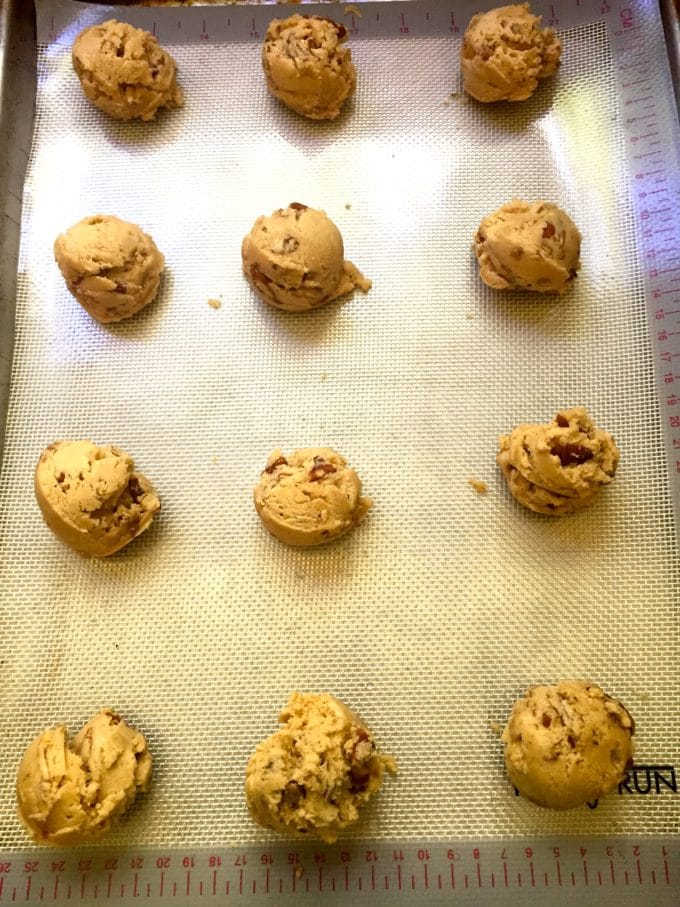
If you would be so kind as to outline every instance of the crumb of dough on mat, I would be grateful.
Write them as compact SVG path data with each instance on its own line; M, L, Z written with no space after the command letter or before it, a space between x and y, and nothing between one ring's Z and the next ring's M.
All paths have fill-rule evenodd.
M479 494L484 494L488 493L488 485L484 482L480 480L470 477L468 480L468 484Z
M353 14L359 18L362 18L363 14L360 9L358 5L354 4L348 4L344 6L344 14L349 15Z
M220 308L222 304L221 300L214 298L210 298L212 299L208 299L208 305L212 308L216 310Z
M489 720L489 726L490 730L497 736L500 737L503 729L498 721L494 720Z

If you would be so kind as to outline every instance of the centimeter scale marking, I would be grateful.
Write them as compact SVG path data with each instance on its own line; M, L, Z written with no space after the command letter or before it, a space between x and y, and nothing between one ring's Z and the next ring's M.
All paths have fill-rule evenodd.
M545 905L578 901L579 905L608 903L665 905L680 903L680 839L548 839L538 840L462 841L374 842L326 847L284 845L190 850L94 850L69 853L31 850L0 854L0 903L96 903L105 902L161 904L226 903L236 899L280 904L329 901L360 903L451 903L534 903ZM663 429L677 528L680 537L680 155L662 81L670 79L662 43L653 53L637 36L650 9L645 0L612 3L563 0L561 4L533 3L534 10L544 15L545 23L561 29L599 18L607 24L620 102L642 277L656 373L660 419ZM269 19L282 13L266 7L242 8L185 8L180 19L172 9L125 9L125 18L170 42L260 41ZM361 4L362 15L342 10L353 37L459 34L477 3L433 3ZM66 3L39 20L39 40L71 44L75 30L65 27L73 8ZM79 17L76 31L99 18L91 7Z
M346 844L333 847L294 844L206 850L164 850L49 852L26 851L13 853L0 861L0 903L93 903L106 902L160 904L224 903L235 900L281 904L318 901L389 903L401 898L407 903L443 903L455 898L468 903L515 901L521 892L522 903L559 903L553 895L578 896L578 903L611 901L615 893L618 903L675 904L680 896L680 840L673 845L659 840L587 839L550 839L527 846L526 841L493 842L441 841Z
M98 10L83 3L75 25L72 0L51 0L48 13L39 17L38 39L41 44L55 42L70 46L77 32L88 25L113 15L152 32L160 41L170 44L202 44L257 41L262 40L270 19L290 14L277 5L277 0L256 0L240 7L234 5L185 7L179 15L177 9L170 8L123 7L107 6ZM479 10L480 0L399 0L395 2L364 2L338 3L332 10L333 18L344 23L353 38L369 38L399 35L406 37L440 36L450 33L461 36L471 16ZM595 0L562 0L558 3L532 0L532 11L543 16L544 24L557 28L566 28L607 17L621 5ZM329 15L328 3L305 3L304 10L307 14ZM635 7L642 0L628 0L627 6Z
M680 156L675 134L676 119L661 100L667 96L663 82L670 84L671 75L665 60L665 48L660 46L656 57L648 46L636 40L641 24L641 0L633 3L615 5L616 20L608 22L612 54L615 63L624 130L624 137L636 224L642 274L656 376L658 403L668 468L669 483L674 509L676 537L680 539Z

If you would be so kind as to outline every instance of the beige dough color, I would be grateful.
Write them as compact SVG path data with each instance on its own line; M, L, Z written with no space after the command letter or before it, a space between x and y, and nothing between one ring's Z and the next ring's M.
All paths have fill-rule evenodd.
M76 441L58 441L48 446L42 454L36 467L34 483L36 497L46 523L60 540L82 554L95 557L105 557L118 551L148 528L160 506L159 498L147 478L135 470L133 459L121 449L112 445L99 446L88 440Z
M356 73L349 49L342 45L348 35L344 26L326 18L296 14L285 20L275 19L270 22L265 37L262 53L262 63L269 92L289 108L306 117L316 120L329 120L337 117L344 103L354 92L356 85Z
M113 216L95 215L81 220L56 239L54 246L54 253L59 268L71 293L89 314L101 323L112 323L131 317L151 302L157 293L165 260L151 238L137 226Z
M131 806L137 794L147 790L151 778L152 762L144 736L128 725L111 709L104 709L92 718L71 741L64 725L43 731L28 747L19 766L17 781L18 813L27 830L36 843L57 846L84 846L109 830L116 819Z
M182 92L176 82L176 67L173 58L160 47L155 37L149 32L113 19L84 29L77 37L72 48L72 62L84 92L90 103L117 120L152 120L159 108L175 108L181 106L183 101Z
M501 739L505 746L505 761L509 779L522 795L540 806L555 809L568 809L592 802L614 790L632 764L634 723L626 709L594 684L570 680L551 686L536 686L528 690L526 696L515 703Z
M500 437L497 460L513 496L524 506L536 512L557 516L572 513L590 504L604 486L612 482L619 460L619 451L611 434L596 427L584 408L577 407L559 412L549 424L520 424L508 434Z
M361 807L380 789L384 771L396 773L395 760L378 752L371 733L358 716L332 695L294 692L279 719L283 727L257 747L247 764L245 787L247 804L253 818L258 824L284 832L316 836L332 844L341 831L357 821Z
M341 536L362 520L373 504L369 498L361 497L362 484L354 469L348 468L344 457L329 448L307 448L297 450L287 457L279 450L273 451L254 491L254 501L257 512L268 531L282 542L297 546L312 546L327 543Z
M366 293L371 286L371 281L365 278L351 262L344 260L344 247L341 233L324 212L293 202L288 208L276 210L271 216L260 216L242 242L243 270L257 294L270 305L289 312L301 312L313 309L352 292L356 287Z
M465 33L461 49L461 66L465 91L480 102L521 101L530 97L540 81L554 74L560 62L561 45L552 28L540 28L541 18L531 14L529 3L504 6L473 16Z
M544 293L563 293L570 285L580 267L580 255L581 234L567 214L555 205L542 201L529 203L516 198L483 219L476 234L474 247L482 280L495 290L526 290Z

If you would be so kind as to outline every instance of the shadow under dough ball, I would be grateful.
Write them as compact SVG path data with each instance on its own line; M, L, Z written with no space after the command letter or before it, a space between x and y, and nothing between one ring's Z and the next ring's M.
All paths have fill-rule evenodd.
M134 469L134 461L127 453L113 445L99 446L88 440L75 441L56 441L44 450L36 467L34 481L35 495L44 519L51 530L62 542L82 554L94 557L110 556L125 546L149 527L160 508L160 501L149 480Z
M92 104L113 118L120 120L152 120L160 108L177 108L183 104L183 94L176 81L176 66L172 56L162 49L152 33L112 19L82 30L72 46L72 62L84 93Z
M473 16L464 35L461 50L461 66L464 90L475 99L486 103L500 101L524 101L534 93L539 81L554 74L560 62L561 43L551 28L540 29L541 17L531 14L529 3L504 6Z
M356 90L356 72L349 49L343 46L348 33L343 25L326 18L296 14L284 20L275 19L270 22L265 37L262 52L262 63L269 92L295 112L313 120L329 120L337 118L344 103Z
M570 680L551 686L535 686L521 699L515 703L501 739L505 746L505 762L509 779L522 795L539 806L555 809L570 809L596 800L615 789L632 763L634 723L631 716L621 703L609 696L594 684Z
M95 215L83 219L58 237L54 245L55 259L71 293L89 314L101 323L114 323L133 316L152 301L157 293L164 264L164 258L149 235L145 233L136 225L108 215Z
M299 203L291 203L288 208L276 210L271 216L260 216L242 242L242 261L244 273L261 299L274 307L290 312L301 312L313 309L353 292L356 287L366 293L372 284L351 262L344 260L344 244L339 230L324 212Z

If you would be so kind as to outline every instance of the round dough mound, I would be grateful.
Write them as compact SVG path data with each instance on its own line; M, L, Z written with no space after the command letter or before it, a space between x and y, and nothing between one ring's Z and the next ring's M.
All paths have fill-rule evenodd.
M549 424L520 424L508 434L500 437L497 461L506 479L510 491L518 502L533 511L554 516L572 513L592 503L603 486L611 482L618 466L619 452L612 435L596 427L584 408L577 407L559 412Z
M93 318L102 323L117 322L134 315L153 300L158 290L164 259L151 238L137 226L113 216L97 215L84 218L56 239L54 249L56 261L71 293Z
M262 53L262 63L268 88L271 94L297 113L314 120L329 120L337 117L345 100L354 92L356 85L356 73L350 50L342 46L347 36L345 26L325 17L296 15L284 20L275 19L270 22L265 37Z
M148 528L160 506L159 499L147 477L134 470L134 460L126 453L114 445L97 446L90 440L54 442L43 451L36 468L34 484L36 497L46 523L60 540L82 554L95 557L109 556L122 548Z
M114 19L84 29L77 37L72 48L72 62L86 97L98 108L113 118L120 120L142 119L151 121L160 107L175 108L182 105L184 95L176 83L176 67L173 58L160 47L156 39L151 33Z
M296 450L286 458L279 449L272 453L254 491L255 507L266 529L280 541L294 546L312 546L327 543L339 537L362 520L372 505L371 499L361 497L362 483L354 470L347 467L345 459L331 448L307 448Z
M522 795L540 806L556 809L568 809L594 801L616 788L632 763L634 723L629 713L620 703L607 695L596 685L574 680L560 682L554 686L537 686L529 689L525 697L516 702L501 738L505 746L505 761L509 779Z
M461 66L465 91L480 102L521 101L530 97L536 88L539 80L553 75L560 63L561 45L553 30L540 28L541 18L531 14L528 3L506 6L473 16L465 33L461 50Z
M109 830L116 819L131 806L137 794L147 790L151 778L152 762L144 736L128 725L111 709L104 709L92 718L71 741L64 725L43 731L27 748L18 770L17 791L19 815L35 843L62 846L85 845Z
M356 287L366 293L371 286L371 281L365 278L351 262L343 260L344 250L342 237L338 229L323 211L311 208L299 203L291 203L288 208L275 211L272 216L260 216L242 242L243 269L257 294L268 304L289 312L300 312L315 308L352 292Z
M580 255L581 234L567 214L555 205L542 201L537 201L530 204L519 199L514 199L483 219L475 238L475 253L479 263L480 275L485 284L499 290L513 289L560 293L564 292L574 279L580 266Z
M316 835L328 843L335 841L339 832L357 821L360 807L381 787L384 769L396 774L396 765L391 758L378 752L370 732L358 716L332 695L294 692L279 719L284 727L259 745L247 763L245 787L247 804L253 818L258 824L284 832Z

